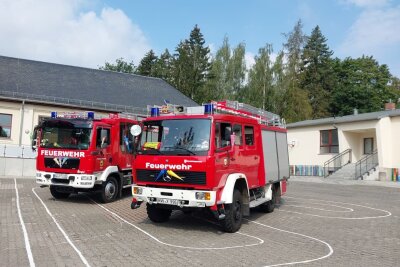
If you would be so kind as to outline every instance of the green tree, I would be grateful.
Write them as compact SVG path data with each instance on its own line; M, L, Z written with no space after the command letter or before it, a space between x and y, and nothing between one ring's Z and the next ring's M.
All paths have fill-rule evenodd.
M381 65L371 56L363 56L357 59L347 58L335 66L338 78L338 86L333 93L333 99L331 107L333 113L340 116L352 114L355 108L361 113L377 111L381 110L386 102L397 97L396 92L390 89L389 82L392 77L386 64Z
M150 50L142 59L139 64L136 70L136 74L142 75L145 76L154 76L155 68L156 63L158 59L153 50Z
M182 92L194 100L199 102L202 97L201 95L202 89L206 81L208 73L210 69L209 55L210 51L208 47L205 47L205 41L199 27L196 25L190 34L190 38L180 43L176 49L176 53L173 62L173 76L171 80L174 86L178 88Z
M289 122L293 122L311 118L312 110L311 106L308 100L307 92L300 87L299 75L301 64L301 57L304 44L306 40L306 36L303 34L301 21L299 20L296 24L291 32L285 35L287 40L284 46L287 63L285 69L284 84L285 82L284 90L281 101L282 109L282 116Z
M160 78L168 82L171 82L171 73L172 57L167 48L165 50L156 61L153 68L153 76L156 77Z
M228 76L227 76L229 88L225 95L225 98L234 100L237 99L243 89L244 85L244 81L246 76L245 51L245 44L240 42L233 51L232 56L229 60L228 67Z
M335 85L335 74L332 67L332 61L331 57L333 54L326 43L327 39L321 33L319 26L316 26L313 30L305 46L301 57L302 61L301 64L300 87L304 90L308 92L308 96L312 109L312 118L320 118L330 116L329 107L331 101L330 97Z
M133 62L127 63L129 62L124 61L125 60L122 58L116 59L115 65L106 61L104 66L100 66L99 69L109 71L119 72L126 73L134 73L136 69L136 68Z
M274 103L276 100L275 88L273 86L273 64L271 60L272 46L271 44L268 44L264 47L259 49L258 55L255 58L255 63L249 71L248 89L244 97L244 101L252 105L269 111L273 111L274 107Z

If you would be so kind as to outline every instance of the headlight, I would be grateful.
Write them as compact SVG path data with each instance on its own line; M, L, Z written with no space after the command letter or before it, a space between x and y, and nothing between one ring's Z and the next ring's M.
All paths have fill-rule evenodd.
M133 187L133 194L140 195L143 193L143 188L139 187Z
M92 176L81 176L81 180L92 180Z
M36 177L40 177L39 178L41 177L41 173L36 173Z
M195 195L196 199L201 200L209 200L211 199L210 194L209 192L196 192Z

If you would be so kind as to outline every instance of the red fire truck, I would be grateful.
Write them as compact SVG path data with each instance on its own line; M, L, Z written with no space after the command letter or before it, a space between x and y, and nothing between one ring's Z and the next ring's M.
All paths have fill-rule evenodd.
M132 186L133 142L134 138L130 133L129 129L137 123L137 118L130 116L123 116L119 114L110 114L109 118L94 119L94 112L82 113L68 113L58 116L56 112L52 112L51 118L44 119L35 129L36 136L34 137L38 151L36 166L37 170L36 177L36 182L44 187L49 186L51 194L58 199L67 198L71 193L85 191L100 191L102 202L111 202L121 195L122 188Z
M148 217L154 222L163 222L168 220L172 210L178 209L189 212L195 209L208 209L219 219L224 230L228 232L236 232L241 226L243 216L248 216L251 208L257 207L264 212L272 212L277 202L286 191L286 182L289 177L287 134L283 120L277 115L234 101L221 101L198 107L179 108L179 112L164 114L165 108L151 108L151 117L144 120L141 128L137 125L130 129L133 135L140 135L134 166L134 184L132 188L133 197L131 208L137 208L146 201Z

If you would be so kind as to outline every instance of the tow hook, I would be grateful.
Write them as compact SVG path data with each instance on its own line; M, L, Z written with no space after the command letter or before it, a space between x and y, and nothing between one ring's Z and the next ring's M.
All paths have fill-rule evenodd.
M135 198L133 198L131 204L131 209L135 209L139 208L142 202L143 201L137 201L137 199Z

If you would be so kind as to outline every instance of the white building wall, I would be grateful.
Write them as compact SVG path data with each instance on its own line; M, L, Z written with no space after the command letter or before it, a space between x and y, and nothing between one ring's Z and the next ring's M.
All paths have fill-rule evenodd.
M392 141L391 140L392 152L391 154L392 158L392 168L400 168L400 117L392 117L391 119L392 125L391 129Z

